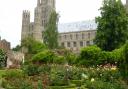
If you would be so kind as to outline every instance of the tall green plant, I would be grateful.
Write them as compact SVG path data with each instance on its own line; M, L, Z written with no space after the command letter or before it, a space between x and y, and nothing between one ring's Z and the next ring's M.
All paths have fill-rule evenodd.
M122 44L124 44L128 37L128 17L126 13L126 9L125 8L121 1L122 0L104 0L103 2L103 6L100 8L101 12L101 16L97 17L96 19L96 23L98 24L96 37L95 41L96 45L98 45L101 49L109 51L111 51L117 48L121 47Z
M121 57L119 68L122 75L127 82L128 84L128 42L126 42L126 44L124 46L122 53L122 59Z
M44 41L45 44L51 49L57 48L58 46L58 30L57 26L58 20L58 14L54 11L53 10L50 16L50 18L47 24L46 23L46 28L43 35Z

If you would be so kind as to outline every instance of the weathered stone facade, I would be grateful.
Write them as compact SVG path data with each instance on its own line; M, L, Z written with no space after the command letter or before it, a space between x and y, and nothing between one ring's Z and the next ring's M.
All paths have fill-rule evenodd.
M21 40L22 40L28 37L33 37L35 40L40 41L42 42L43 40L42 35L42 31L44 31L44 27L48 21L49 18L52 11L53 10L55 10L55 0L37 0L37 7L35 8L34 15L34 22L30 22L30 12L26 10L24 12L23 10L22 19L22 27Z
M85 46L93 45L93 41L95 37L96 33L96 30L84 30L86 31L82 31L70 32L60 33L58 39L59 45L73 51L74 52L78 53L82 47L87 47Z
M0 49L4 50L6 53L10 50L11 50L10 42L7 42L4 38L2 41L0 37Z

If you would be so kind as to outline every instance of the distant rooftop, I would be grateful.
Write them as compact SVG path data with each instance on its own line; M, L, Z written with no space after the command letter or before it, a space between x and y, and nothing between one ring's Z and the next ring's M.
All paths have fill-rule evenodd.
M58 30L60 33L64 32L68 32L79 31L92 30L96 30L97 26L97 25L94 20L90 20L86 21L81 21L77 22L67 23L59 24L58 26Z

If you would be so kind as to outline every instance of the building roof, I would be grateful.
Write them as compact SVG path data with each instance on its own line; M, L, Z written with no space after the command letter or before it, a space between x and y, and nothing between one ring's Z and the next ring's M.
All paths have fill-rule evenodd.
M69 32L73 32L76 31L74 32L79 31L92 30L96 30L97 26L97 25L94 20L89 20L87 21L81 21L77 22L69 23L58 24L58 30L60 33Z

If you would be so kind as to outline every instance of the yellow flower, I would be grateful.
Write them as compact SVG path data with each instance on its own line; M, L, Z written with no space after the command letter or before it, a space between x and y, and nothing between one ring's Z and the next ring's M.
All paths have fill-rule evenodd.
M117 68L116 67L112 67L111 70L116 70Z

